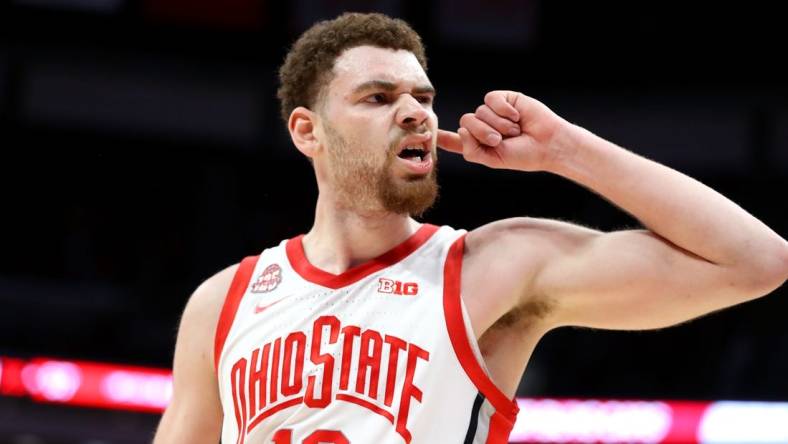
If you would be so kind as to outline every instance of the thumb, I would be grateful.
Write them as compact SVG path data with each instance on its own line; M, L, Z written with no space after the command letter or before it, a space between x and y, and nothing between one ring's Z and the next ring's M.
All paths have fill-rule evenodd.
M438 129L437 138L437 146L445 150L457 153L462 154L463 150L462 142L460 137L457 133Z

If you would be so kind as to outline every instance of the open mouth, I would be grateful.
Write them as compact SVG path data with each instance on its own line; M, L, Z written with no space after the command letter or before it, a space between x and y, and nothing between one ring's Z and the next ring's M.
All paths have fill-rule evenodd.
M427 132L419 135L409 135L400 142L399 149L397 156L401 161L401 165L411 173L420 176L428 174L432 171L434 161L431 146L432 140L431 133Z
M409 147L405 147L398 155L400 158L414 162L423 162L428 153L423 146L411 146Z
M412 146L410 145L403 148L398 155L404 167L412 174L419 175L419 176L428 174L432 170L433 164L432 153L422 145L418 145Z

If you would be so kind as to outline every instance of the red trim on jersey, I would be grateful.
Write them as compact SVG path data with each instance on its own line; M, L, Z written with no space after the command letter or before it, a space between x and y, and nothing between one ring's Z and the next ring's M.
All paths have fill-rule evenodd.
M515 421L519 408L514 400L509 398L499 389L485 372L473 352L471 347L463 318L461 303L461 273L465 234L454 242L448 252L444 269L444 295L443 300L445 319L450 339L455 353L461 365L474 384L491 403L500 414L509 422L509 428L496 433L509 433Z
M439 227L425 223L412 235L405 241L383 254L375 258L351 268L338 275L322 270L312 265L306 257L303 247L302 239L304 235L300 235L287 241L286 246L287 257L293 269L306 280L328 288L337 289L350 285L373 273L397 263L415 251L421 246L437 231Z
M251 279L251 277L259 256L250 256L243 259L239 265L236 271L226 296L216 328L214 348L214 354L215 368L218 373L218 365L222 350L231 326L234 320L238 307Z
M337 394L335 399L353 403L366 408L375 413L388 419L390 423L394 424L394 415L384 409L379 407L372 403L363 399L351 395L345 394Z
M509 441L509 437L514 425L515 419L507 418L502 412L497 410L490 419L488 435L485 444L507 444Z

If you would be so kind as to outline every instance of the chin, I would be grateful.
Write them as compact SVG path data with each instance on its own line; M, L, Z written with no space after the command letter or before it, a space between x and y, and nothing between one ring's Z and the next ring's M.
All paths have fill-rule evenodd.
M426 176L417 176L413 178L408 178L406 183L402 183L398 186L392 183L390 187L385 187L381 189L380 201L387 210L397 214L408 214L414 216L420 216L430 208L432 207L438 196L439 192L439 188L436 182L428 175Z

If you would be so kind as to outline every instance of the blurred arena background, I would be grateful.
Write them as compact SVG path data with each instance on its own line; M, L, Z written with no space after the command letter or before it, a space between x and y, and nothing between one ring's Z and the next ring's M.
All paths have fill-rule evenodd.
M732 4L558 2L533 0L433 1L78 0L13 0L0 3L0 214L0 444L84 444L149 442L168 394L168 374L179 316L189 295L203 279L245 256L309 229L317 193L310 166L289 143L275 100L276 71L290 43L314 21L348 11L379 11L408 20L425 39L442 127L456 129L459 115L474 108L490 89L515 89L539 99L565 117L633 151L685 172L723 193L785 237L788 233L788 78L785 66L788 27L777 6ZM788 290L784 286L765 298L664 331L626 333L571 329L552 331L538 347L518 392L523 408L518 440L656 442L687 436L706 442L788 442L788 362ZM638 227L637 222L589 191L556 176L489 170L442 152L440 174L441 198L426 220L470 229L499 218L523 215L564 219L606 230ZM755 404L708 403L722 400L760 402ZM723 411L711 420L703 415L720 407Z

